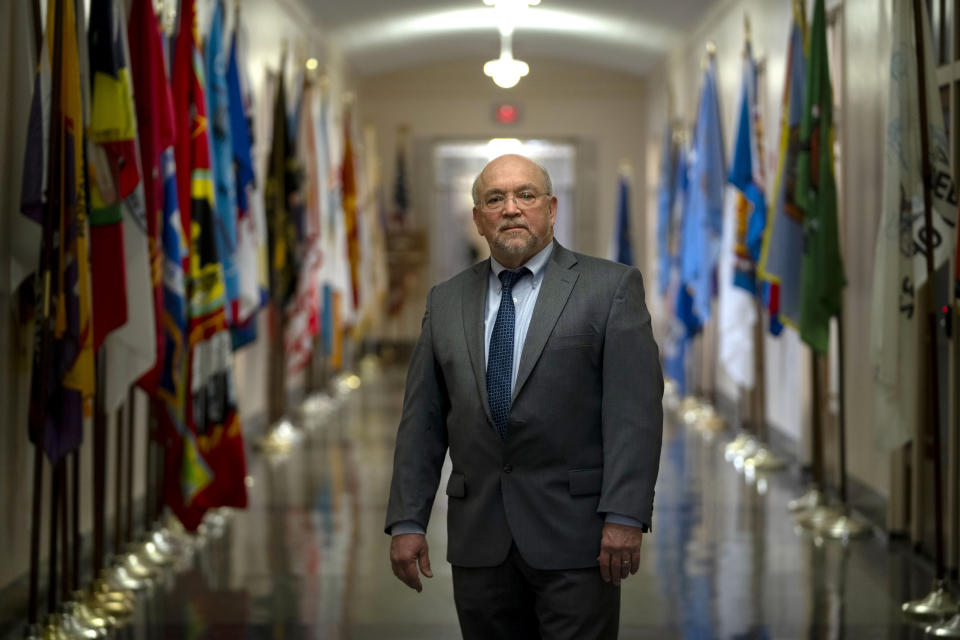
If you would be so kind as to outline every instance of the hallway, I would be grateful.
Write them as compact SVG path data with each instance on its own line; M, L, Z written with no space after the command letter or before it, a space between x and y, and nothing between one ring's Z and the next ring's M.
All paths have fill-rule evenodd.
M439 496L428 533L435 577L426 581L422 595L405 588L392 575L387 557L388 539L381 531L392 462L393 438L402 399L403 371L393 369L365 378L360 389L346 396L341 406L313 428L287 458L251 455L249 469L254 479L249 510L234 514L222 538L210 540L186 570L171 573L142 604L135 620L119 637L159 639L190 638L340 638L349 640L459 638L453 602L450 567L445 561L445 496ZM697 432L669 423L666 428L653 534L646 537L641 571L624 584L620 638L871 638L922 638L921 629L900 624L898 603L926 591L931 577L901 546L889 552L878 537L846 548L834 543L817 544L795 531L783 505L801 489L789 472L770 479L763 496L723 459L721 442L705 442Z

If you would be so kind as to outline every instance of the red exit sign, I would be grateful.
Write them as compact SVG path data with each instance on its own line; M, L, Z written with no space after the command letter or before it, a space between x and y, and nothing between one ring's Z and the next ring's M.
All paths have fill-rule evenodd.
M519 122L520 118L520 109L517 105L506 103L494 105L494 121L499 124L515 124Z

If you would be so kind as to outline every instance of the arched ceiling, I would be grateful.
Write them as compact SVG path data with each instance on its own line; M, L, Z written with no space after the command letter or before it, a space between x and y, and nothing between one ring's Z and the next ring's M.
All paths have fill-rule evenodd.
M350 66L360 75L365 76L416 66L438 60L477 59L478 69L484 61L498 57L500 42L493 9L476 0L300 0L328 30L340 45ZM543 58L566 59L637 74L645 73L691 29L718 0L542 0L541 4L531 8L523 24L517 27L513 46L514 56L532 63Z

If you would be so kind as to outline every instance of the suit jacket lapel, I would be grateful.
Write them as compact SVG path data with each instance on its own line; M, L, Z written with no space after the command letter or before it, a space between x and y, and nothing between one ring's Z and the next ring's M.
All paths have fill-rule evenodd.
M567 301L579 274L569 268L578 262L574 254L556 243L551 258L546 267L544 277L524 343L516 381L512 397L515 400L534 367Z
M488 259L474 266L471 276L462 292L462 319L468 353L473 369L478 391L481 397L481 401L488 418L492 422L488 401L485 378L484 328L486 301L490 264Z

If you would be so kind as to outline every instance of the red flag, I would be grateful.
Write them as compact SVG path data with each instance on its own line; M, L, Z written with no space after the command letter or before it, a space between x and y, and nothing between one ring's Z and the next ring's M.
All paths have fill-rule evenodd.
M157 363L154 368L141 377L137 384L151 395L155 393L163 364L165 333L163 322L163 275L164 255L162 239L164 201L163 196L163 152L174 145L173 103L166 72L159 29L151 0L134 0L130 10L128 29L130 64L132 70L137 120L140 126L140 154L150 256L150 271L155 313Z
M95 0L91 7L88 33L91 85L91 117L88 129L88 152L91 210L90 223L91 274L94 318L94 349L98 350L107 334L127 323L127 290L123 219L123 200L132 194L140 179L136 154L136 120L133 110L129 70L121 42L116 33L121 18L114 13L115 7L111 0Z
M193 483L186 492L184 483L166 489L167 500L188 529L196 528L206 508L222 506L245 507L247 500L245 481L246 471L242 437L233 384L231 347L224 306L226 298L222 266L218 258L214 222L214 189L211 173L208 125L203 85L196 71L202 68L197 33L195 0L183 0L179 14L180 22L174 58L173 83L177 133L175 146L179 198L182 224L189 240L189 258L185 265L190 358L186 418L190 432L195 436L200 459L191 460L192 451L185 449L181 461L189 465L167 471L174 481L186 479L198 470L209 470L209 482Z

